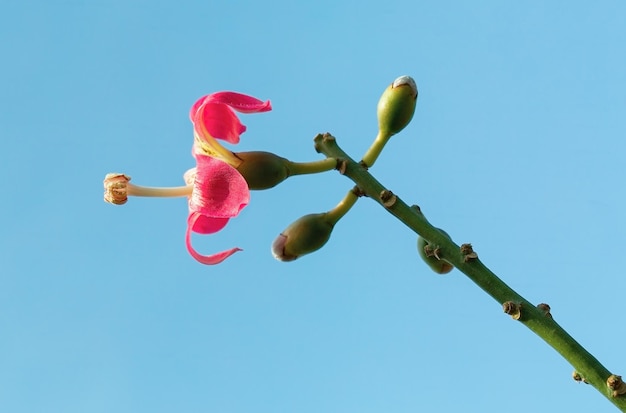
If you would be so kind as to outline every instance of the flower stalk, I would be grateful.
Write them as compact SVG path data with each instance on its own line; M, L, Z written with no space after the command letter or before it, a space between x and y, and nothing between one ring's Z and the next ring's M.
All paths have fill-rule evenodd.
M368 168L372 166L380 155L382 151L392 135L388 133L386 133L379 131L375 139L362 158L361 163Z
M288 161L286 165L289 172L290 176L298 175L311 174L326 172L337 168L337 160L333 158L325 158L325 159L316 161L308 162L296 162Z
M347 193L341 201L331 210L327 212L328 218L334 225L349 211L359 198L359 190L355 187Z

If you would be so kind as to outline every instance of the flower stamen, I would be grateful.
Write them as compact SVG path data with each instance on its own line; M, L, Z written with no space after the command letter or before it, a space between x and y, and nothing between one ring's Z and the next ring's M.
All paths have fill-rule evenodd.
M202 138L194 131L195 148L204 155L210 156L221 160L227 163L236 169L243 162L236 155L224 147L215 139L207 133L203 134Z
M174 187L147 187L135 185L130 183L131 177L127 175L119 173L110 173L105 176L104 183L104 201L110 203L117 205L122 205L126 203L129 196L154 197L187 197L192 194L193 186L189 185Z

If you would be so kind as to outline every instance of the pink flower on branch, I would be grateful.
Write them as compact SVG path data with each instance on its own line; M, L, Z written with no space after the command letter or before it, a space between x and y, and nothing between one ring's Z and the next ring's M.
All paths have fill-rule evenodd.
M108 174L104 179L105 201L120 205L125 203L129 195L166 197L181 196L188 196L189 215L187 220L186 245L189 252L198 262L210 265L218 264L241 249L237 247L211 255L202 255L195 250L191 243L191 233L206 234L213 234L223 229L231 218L236 216L249 203L250 193L246 180L235 168L241 164L242 160L218 143L215 139L221 139L233 144L239 143L240 135L247 129L239 120L235 112L248 113L271 111L270 101L263 102L253 97L233 92L218 92L201 98L191 108L190 117L194 127L194 143L192 153L196 160L196 166L185 173L186 186L171 188L148 188L130 184L130 177L123 174Z

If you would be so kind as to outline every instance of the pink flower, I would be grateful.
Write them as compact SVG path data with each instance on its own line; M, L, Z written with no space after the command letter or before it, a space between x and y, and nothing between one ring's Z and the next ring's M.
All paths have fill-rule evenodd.
M201 98L191 108L190 117L194 127L194 143L192 153L196 160L196 166L185 173L186 186L171 188L149 188L130 184L130 177L124 174L115 173L107 175L104 180L105 194L105 201L120 205L126 202L128 195L168 197L175 196L187 196L189 209L186 234L186 245L189 252L197 261L209 265L218 264L241 249L237 247L211 255L202 255L193 248L191 242L191 233L206 234L213 234L223 229L231 218L236 216L249 203L250 193L246 180L235 168L243 162L236 155L219 144L216 139L220 139L236 145L239 141L239 137L247 129L239 120L235 112L248 113L271 111L270 101L263 102L253 97L233 92L218 92Z
M271 103L261 101L253 97L233 92L219 92L200 98L191 108L190 117L194 127L195 141L193 151L198 167L186 174L187 183L194 174L192 195L189 199L188 227L186 234L186 245L190 254L201 263L210 265L219 263L241 249L233 248L213 255L200 255L191 244L191 233L210 234L217 232L225 227L231 217L235 217L248 204L250 197L249 188L243 176L235 168L242 162L234 154L220 145L215 139L221 139L233 144L239 143L240 135L247 129L239 120L234 111L245 113L265 112L271 110Z

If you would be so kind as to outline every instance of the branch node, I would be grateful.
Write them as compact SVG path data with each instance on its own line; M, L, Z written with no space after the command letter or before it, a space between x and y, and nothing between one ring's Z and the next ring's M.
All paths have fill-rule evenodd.
M329 132L325 132L322 136L323 139L328 142L329 141L335 141L335 137L331 134Z
M461 253L464 257L464 262L467 262L478 259L478 255L474 252L471 244L467 243L466 244L462 244L460 248Z
M572 373L572 377L575 381L585 383L585 384L589 384L588 380L582 376L579 372L575 371Z
M338 159L337 161L337 165L336 169L338 170L341 175L345 175L345 173L347 169L348 164L347 160L343 159Z
M336 158L336 164L334 169L339 171L343 163L344 164L345 164L345 160L338 158Z
M360 198L361 197L366 196L366 193L359 187L358 186L354 186L351 191L358 197Z
M543 312L545 316L551 319L553 318L550 312L550 308L551 309L549 305L545 303L541 303L536 306L539 310Z
M313 139L316 152L321 153L325 153L324 150L324 146L331 142L336 146L335 139L330 133L327 132L323 134L318 133Z
M515 320L520 320L522 315L521 311L522 309L522 305L520 302L519 304L511 301L508 301L503 303L503 309L505 313L509 315Z
M626 383L623 381L621 376L612 374L607 380L606 383L609 389L613 390L612 397L618 397L621 395L626 394Z
M417 205L415 204L410 207L416 214L423 216L423 214L420 207Z
M397 199L396 195L391 191L387 190L382 190L379 196L379 197L384 207L389 208L393 206L396 203Z

